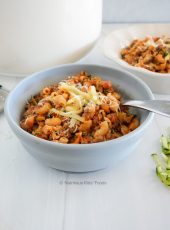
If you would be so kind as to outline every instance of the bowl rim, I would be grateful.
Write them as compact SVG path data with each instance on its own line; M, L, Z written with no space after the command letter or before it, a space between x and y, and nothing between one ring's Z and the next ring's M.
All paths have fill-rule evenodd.
M153 27L162 26L168 26L170 30L170 23L164 23L166 24L160 23L148 23L146 24L134 25L119 29L112 31L106 36L103 42L103 52L105 56L113 61L118 64L124 67L128 70L131 70L140 73L146 74L150 76L151 78L154 77L163 79L162 78L162 77L166 78L170 78L170 73L162 73L154 72L150 70L140 67L138 67L131 65L119 57L118 57L113 54L117 52L114 52L112 54L112 56L108 54L108 53L106 50L106 46L108 46L108 40L114 40L110 38L116 33L129 31L132 29L133 29L137 28L138 30L144 28L142 27L146 27L155 26ZM145 37L148 35L144 35ZM119 54L120 56L120 53Z
M80 64L75 63L71 64L67 64L59 65L55 67L46 69L32 74L23 79L22 81L18 83L16 87L10 92L5 103L4 111L5 113L6 118L9 124L14 132L19 134L19 136L24 136L30 141L36 142L37 144L41 144L45 146L50 145L52 148L67 149L79 150L93 148L91 149L98 147L108 145L114 142L115 144L120 142L120 143L126 140L127 141L144 129L149 125L155 115L151 112L148 112L148 114L146 118L142 124L137 128L133 131L125 135L118 138L106 141L94 143L86 144L68 144L58 143L39 138L33 135L22 129L16 121L15 121L10 113L10 107L9 105L16 91L25 84L32 79L33 79L38 75L44 74L46 72L61 68L72 66L93 67L105 69L115 70L123 74L129 75L132 78L140 83L146 91L147 92L150 99L154 99L154 94L153 96L152 92L145 82L135 76L127 71L118 69L119 68L113 68L106 66L102 65L88 64Z

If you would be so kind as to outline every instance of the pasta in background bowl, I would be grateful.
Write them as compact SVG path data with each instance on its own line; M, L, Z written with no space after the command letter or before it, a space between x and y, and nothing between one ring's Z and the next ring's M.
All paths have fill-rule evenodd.
M69 144L59 143L42 139L25 131L20 127L20 123L25 105L26 101L30 99L34 95L38 94L40 90L48 85L52 85L56 83L64 80L65 76L69 76L84 70L94 75L101 76L104 81L111 81L114 86L119 89L122 95L134 99L153 99L153 96L150 90L144 82L127 72L102 66L77 64L67 65L59 66L55 68L36 73L28 77L18 84L14 90L8 96L5 107L5 114L9 124L13 131L17 136L25 149L36 158L45 164L49 166L60 170L76 172L81 172L92 171L102 169L117 163L135 149L139 143L148 126L151 122L153 118L153 114L147 111L141 110L135 110L140 120L140 126L131 132L125 135L112 140L111 140L88 144Z
M169 94L170 94L170 88L169 90L170 80L170 73L163 73L153 72L144 68L133 66L129 64L121 58L121 50L126 47L130 45L131 42L135 39L143 39L147 37L160 37L165 36L169 38L170 38L170 24L141 24L143 25L138 25L129 27L111 32L105 39L103 45L103 51L106 57L107 57L112 60L116 63L130 72L135 74L138 77L145 81L149 86L154 93Z

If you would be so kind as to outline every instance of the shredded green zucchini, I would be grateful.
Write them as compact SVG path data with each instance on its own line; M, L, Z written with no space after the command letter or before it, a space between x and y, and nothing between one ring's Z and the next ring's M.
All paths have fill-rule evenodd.
M167 155L170 155L170 138L168 137L166 137L162 135L160 140L161 142L162 148L162 152Z
M160 139L161 145L162 153L159 154L155 153L151 154L152 158L154 161L156 165L156 173L157 175L160 179L165 185L170 186L170 138L162 135Z

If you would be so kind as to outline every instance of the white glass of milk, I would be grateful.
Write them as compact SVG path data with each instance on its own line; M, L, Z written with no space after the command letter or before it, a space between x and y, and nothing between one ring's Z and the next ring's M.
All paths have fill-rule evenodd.
M84 56L91 48L99 36L100 34L102 18L102 0L11 0L1 0L0 3L0 75L21 76L25 76L33 72L46 68L52 67L59 64L73 62Z

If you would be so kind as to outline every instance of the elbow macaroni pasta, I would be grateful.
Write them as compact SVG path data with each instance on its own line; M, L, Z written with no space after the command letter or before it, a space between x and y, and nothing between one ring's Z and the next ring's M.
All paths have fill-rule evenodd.
M131 65L136 67L140 67L144 68L153 72L164 73L170 73L170 38L163 36L161 37L146 37L146 38L142 40L138 39L133 40L130 45L122 49L120 53L121 53L121 58L125 61Z
M87 144L110 140L117 138L130 132L137 128L139 125L139 119L134 115L130 113L127 107L121 105L122 98L119 92L112 86L111 82L103 80L97 76L92 76L86 72L82 71L79 74L69 77L62 82L49 86L43 88L40 93L31 98L25 107L25 110L22 116L20 123L21 128L33 135L43 139L59 143L68 144Z

